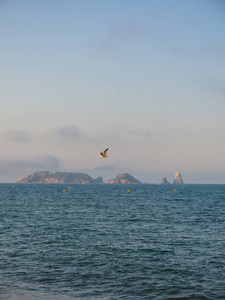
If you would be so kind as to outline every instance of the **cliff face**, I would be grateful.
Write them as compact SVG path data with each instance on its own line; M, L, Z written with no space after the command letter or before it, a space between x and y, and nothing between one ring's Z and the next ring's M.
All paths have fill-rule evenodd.
M123 173L125 174L118 174L116 178L110 180L106 183L113 184L142 184L142 183L131 175L127 173Z
M98 179L94 179L90 176L86 174L82 173L78 173L58 172L53 172L46 171L42 172L36 172L16 182L19 183L71 183L84 184L97 183L102 184L103 182L103 178L101 177L96 178Z
M183 180L181 175L180 172L177 172L175 175L174 179L173 184L183 184Z
M170 184L170 183L167 179L166 177L162 179L161 184Z

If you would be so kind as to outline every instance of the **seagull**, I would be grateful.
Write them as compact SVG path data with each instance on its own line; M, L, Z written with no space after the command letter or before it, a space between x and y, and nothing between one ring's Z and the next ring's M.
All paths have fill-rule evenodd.
M109 148L105 149L107 150L103 150L105 151L100 153L101 154L101 158L105 158L108 157L106 154Z

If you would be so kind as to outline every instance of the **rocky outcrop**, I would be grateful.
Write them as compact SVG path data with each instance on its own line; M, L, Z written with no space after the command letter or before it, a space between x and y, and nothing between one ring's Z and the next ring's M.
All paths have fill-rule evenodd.
M183 180L181 175L180 172L177 172L175 175L174 179L173 184L183 184Z
M161 184L170 184L170 183L167 179L166 177L162 179Z
M110 180L106 183L113 184L142 184L141 181L138 180L131 175L127 173L123 173L125 174L118 174L116 178Z
M98 179L94 179L90 176L86 174L82 173L78 173L60 172L54 172L45 171L41 172L36 172L16 182L19 183L67 183L74 184L72 183L83 184L90 184L95 183L102 184L103 182L103 178L101 177L96 178Z

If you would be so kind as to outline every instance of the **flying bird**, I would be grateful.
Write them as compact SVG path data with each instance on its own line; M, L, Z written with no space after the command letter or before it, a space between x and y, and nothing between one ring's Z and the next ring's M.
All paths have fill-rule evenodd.
M105 158L109 156L106 155L109 148L107 148L107 149L100 153L101 157L101 158Z

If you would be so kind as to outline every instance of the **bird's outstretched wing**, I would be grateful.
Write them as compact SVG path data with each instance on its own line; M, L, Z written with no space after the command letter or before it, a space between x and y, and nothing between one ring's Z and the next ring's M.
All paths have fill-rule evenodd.
M106 157L107 157L106 154L109 148L106 149L102 152L100 154L103 158Z

